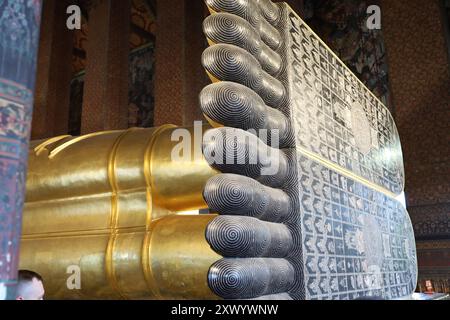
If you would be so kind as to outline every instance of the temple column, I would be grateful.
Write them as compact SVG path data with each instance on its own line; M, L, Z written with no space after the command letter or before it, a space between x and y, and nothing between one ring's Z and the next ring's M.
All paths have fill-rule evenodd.
M70 94L71 66L72 60L73 37L72 33L66 26L66 20L67 18L66 9L69 4L67 0L46 0L43 5L42 14L42 19L46 22L42 25L41 32L38 60L38 67L34 108L32 131L32 139L41 139L68 133Z
M85 134L105 130L126 129L128 125L128 89L130 21L131 11L131 0L110 1L104 0L98 0L93 3L89 13L89 39L87 47L87 61L82 116L81 133Z
M170 123L178 125L192 125L194 120L199 120L203 119L198 103L198 94L209 82L201 64L201 55L207 44L202 29L202 25L205 15L206 8L203 0L157 0L157 21L155 71L155 126Z
M19 244L21 233L21 222L25 188L28 149L33 105L33 97L34 91L41 10L41 0L29 1L6 0L0 2L0 146L0 300L15 298L15 292L19 251Z

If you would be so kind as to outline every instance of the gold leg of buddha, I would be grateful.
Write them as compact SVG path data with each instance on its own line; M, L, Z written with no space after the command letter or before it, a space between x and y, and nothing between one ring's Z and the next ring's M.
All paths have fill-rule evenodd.
M44 277L48 297L68 299L103 299L107 298L140 299L154 299L217 298L208 287L207 276L210 266L221 257L211 249L205 238L205 228L216 215L181 215L180 212L208 208L201 194L207 180L216 173L201 156L196 158L193 151L190 161L176 162L171 161L171 153L177 142L171 138L176 126L164 126L159 128L107 132L74 138L67 136L31 143L30 158L20 260L20 268L34 270ZM81 278L80 289L70 286L71 271L79 269Z

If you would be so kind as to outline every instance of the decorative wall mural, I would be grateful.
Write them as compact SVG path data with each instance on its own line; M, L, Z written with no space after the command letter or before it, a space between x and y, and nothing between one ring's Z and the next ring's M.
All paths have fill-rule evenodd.
M82 71L71 81L70 88L70 97L69 120L68 133L75 136L80 135L82 111L84 89L85 73L86 72Z
M132 3L131 17L132 25L132 32L130 38L130 45L132 50L136 48L142 47L148 43L150 36L153 40L156 33L156 12L155 8L150 5L150 1L138 0L133 0Z
M130 52L129 97L129 127L151 127L153 123L154 96L153 89L154 67L154 53L156 25L155 9L150 2L140 0L133 0L130 14L132 22L130 37ZM71 83L70 113L69 120L69 134L80 135L84 80L84 72L88 55L86 51L86 45L89 40L89 23L88 18L85 14L82 18L82 29L74 31L74 43L72 67L74 77ZM83 2L80 4L85 9L84 12L88 12L89 4Z
M128 119L129 127L153 127L154 105L154 43L149 43L143 47L135 49L130 53L129 62L129 108ZM81 116L83 99L85 72L82 71L72 80L71 85L70 110L69 121L69 134L74 135L79 135L81 126Z
M86 60L87 56L86 51L88 39L88 23L85 16L82 16L82 20L81 29L73 30L73 44L72 67L72 75L76 75L85 70L86 66Z
M154 62L155 64L154 44L150 43L141 48L136 49L130 53L129 92L129 127L149 127L153 126L154 114Z
M131 7L131 18L132 24L130 36L130 49L132 50L144 46L150 42L154 42L156 29L156 19L155 8L150 5L151 1L137 0L133 0ZM89 37L89 19L88 14L92 3L89 1L84 1L82 0L77 4L81 6L83 14L82 19L82 26L80 30L74 30L74 48L72 66L73 74L77 75L86 68L86 64L87 54L86 50Z

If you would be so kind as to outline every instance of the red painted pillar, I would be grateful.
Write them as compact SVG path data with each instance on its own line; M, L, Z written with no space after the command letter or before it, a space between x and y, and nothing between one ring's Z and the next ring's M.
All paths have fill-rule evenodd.
M39 51L33 115L32 130L32 140L47 138L59 135L67 134L69 121L70 83L72 76L71 62L72 64L73 32L65 27L67 19L66 9L74 1L66 0L44 0L42 11L42 20L46 22L41 26Z
M126 129L128 125L128 87L130 20L131 16L131 0L110 1L102 0L93 1L89 14L89 38L87 48L87 61L83 102L81 133L85 134L107 130Z
M204 119L198 103L198 96L201 90L210 82L201 64L201 55L207 44L202 28L206 7L204 1L200 0L157 0L157 21L155 61L155 126L169 123L179 125L193 126L193 121Z
M28 149L32 114L33 98L36 72L37 50L39 42L39 38L41 7L41 0L28 1L24 0L5 0L0 2L0 146L0 300L15 298L15 291L21 231L21 218L24 199Z

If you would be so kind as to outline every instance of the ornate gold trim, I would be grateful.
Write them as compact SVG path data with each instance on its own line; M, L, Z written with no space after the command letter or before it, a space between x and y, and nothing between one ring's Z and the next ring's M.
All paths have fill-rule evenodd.
M118 132L117 130L112 130L110 131L98 132L85 135L78 137L75 138L63 144L51 151L49 155L49 159L53 158L59 153L70 146L80 141L85 140L92 137Z
M56 143L67 138L71 138L73 136L69 135L62 135L49 139L45 140L45 141L37 146L33 149L36 155L38 156L42 154L45 150L49 151L51 150L46 149L46 147L54 143Z

